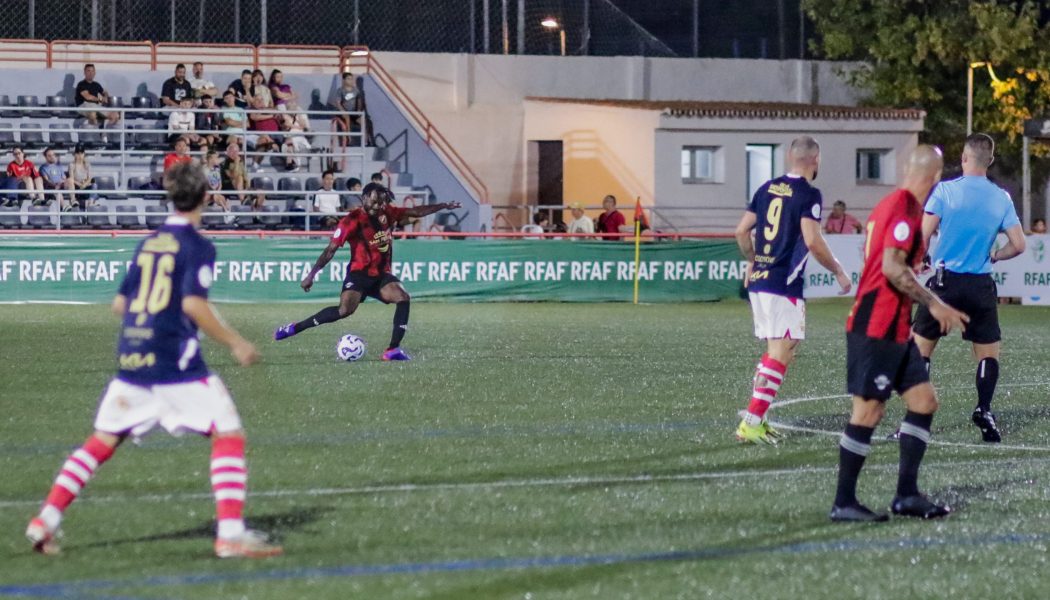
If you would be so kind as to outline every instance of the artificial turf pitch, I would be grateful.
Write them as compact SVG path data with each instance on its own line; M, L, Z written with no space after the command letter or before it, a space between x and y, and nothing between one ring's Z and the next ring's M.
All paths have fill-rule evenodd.
M781 401L805 399L773 410L773 420L798 429L778 448L739 445L732 437L758 355L746 303L684 305L468 304L416 303L405 346L416 359L403 365L378 361L389 334L391 309L369 302L352 319L274 344L272 327L313 312L313 305L225 305L220 310L263 351L263 364L240 370L223 350L205 341L206 358L227 382L240 408L249 439L249 525L272 532L285 544L286 556L257 562L218 561L211 554L213 508L208 485L208 443L196 438L173 439L161 431L119 450L66 515L63 555L52 559L32 554L21 534L65 457L89 433L97 396L112 373L116 322L102 306L2 306L3 357L0 361L0 597L81 598L728 598L1033 598L1045 596L1050 538L1050 452L1045 308L1003 306L1003 373L995 407L1004 426L1004 446L983 446L968 419L974 403L972 358L956 335L945 342L934 359L934 378L943 402L919 485L957 511L939 523L896 519L885 525L841 525L828 522L837 462L837 434L845 423L843 322L849 305L841 301L810 303L808 338L781 391ZM898 454L894 442L876 443L861 481L860 499L885 510L894 490ZM365 359L351 365L335 360L334 342L349 331L370 342ZM895 399L877 437L885 437L904 413Z

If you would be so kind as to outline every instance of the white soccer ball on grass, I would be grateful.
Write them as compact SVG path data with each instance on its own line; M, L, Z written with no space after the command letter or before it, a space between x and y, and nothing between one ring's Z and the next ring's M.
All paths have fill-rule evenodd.
M342 360L349 362L356 361L363 357L366 351L366 344L362 338L352 334L345 334L339 341L336 348L337 355Z

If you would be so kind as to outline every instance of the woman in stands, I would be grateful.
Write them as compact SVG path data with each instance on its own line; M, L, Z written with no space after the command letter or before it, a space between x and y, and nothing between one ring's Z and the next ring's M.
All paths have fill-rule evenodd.
M266 78L262 70L256 69L252 75L252 83L250 93L252 100L248 105L252 107L257 107L257 101L261 99L263 103L262 108L274 108L274 102L273 97L267 83Z
M305 135L305 131L300 120L289 114L283 114L281 118L282 131L287 132L284 137L283 148L288 171L298 171L299 167L298 154L307 153L311 150L311 144Z
M68 173L67 185L69 190L74 191L92 190L95 189L90 165L87 159L85 149L82 144L76 144L74 148L73 157L73 161L70 165ZM79 202L82 207L86 208L95 203L96 196L93 194L89 195L85 194L75 194L74 199Z

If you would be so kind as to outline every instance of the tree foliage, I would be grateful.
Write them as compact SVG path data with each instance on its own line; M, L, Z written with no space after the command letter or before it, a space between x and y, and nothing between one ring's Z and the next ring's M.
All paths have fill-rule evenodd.
M870 93L870 103L883 106L919 107L927 111L925 141L943 145L950 156L956 156L965 133L967 69L972 62L988 62L992 69L979 68L974 71L974 130L991 133L1000 144L1001 165L1008 174L1020 169L1020 145L1024 119L1050 114L1050 10L1047 2L970 0L803 0L804 9L815 24L820 39L812 43L813 50L827 59L861 61L866 65L848 75L852 84ZM1036 152L1046 155L1050 149L1042 145Z

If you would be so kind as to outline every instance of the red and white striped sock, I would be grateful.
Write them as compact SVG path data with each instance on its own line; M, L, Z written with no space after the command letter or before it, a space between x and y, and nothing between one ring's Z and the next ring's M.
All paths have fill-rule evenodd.
M92 435L82 447L75 451L68 457L54 483L40 513L40 517L52 531L58 528L64 512L92 477L97 469L112 456L114 449L108 446L96 437Z
M787 367L778 361L764 354L756 370L752 397L744 419L747 424L755 426L761 423L770 405L774 401L785 376Z
M212 444L211 467L211 482L215 500L218 528L217 535L221 538L235 537L244 532L243 509L246 498L246 489L247 475L245 459L245 441L243 437L214 437Z

